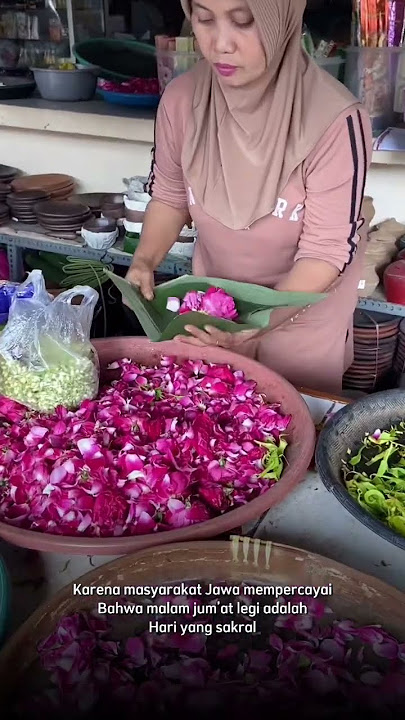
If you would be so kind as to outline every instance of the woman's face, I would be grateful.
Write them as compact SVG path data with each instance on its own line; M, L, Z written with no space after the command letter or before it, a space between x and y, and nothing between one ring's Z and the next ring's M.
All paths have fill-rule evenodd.
M258 79L266 71L266 57L257 26L246 0L192 0L192 22L193 30L202 53L224 84L234 87L243 87Z

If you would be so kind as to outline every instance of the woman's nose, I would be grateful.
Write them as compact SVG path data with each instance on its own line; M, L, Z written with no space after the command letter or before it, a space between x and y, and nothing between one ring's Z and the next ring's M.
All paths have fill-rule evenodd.
M226 54L230 54L234 52L236 48L236 44L235 39L233 33L229 29L222 26L218 25L215 32L214 39L214 50L217 55Z

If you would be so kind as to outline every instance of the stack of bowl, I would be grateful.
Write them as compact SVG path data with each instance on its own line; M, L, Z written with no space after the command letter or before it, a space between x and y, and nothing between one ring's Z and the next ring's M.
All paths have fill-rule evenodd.
M102 200L101 211L103 217L111 219L120 220L125 217L125 213L124 194L110 194L104 196Z
M7 225L10 218L10 213L8 205L4 203L0 203L0 225Z
M345 389L361 391L368 393L383 389L392 373L393 361L396 348L400 319L380 313L356 310L354 318L354 361L352 365L344 376L343 385Z
M42 190L27 190L12 193L8 196L7 203L11 209L12 219L22 223L31 224L37 224L37 218L35 212L35 207L39 202L47 200L48 196L46 192Z
M16 168L0 164L0 181L3 183L8 184L12 182L18 176L19 172Z
M12 192L11 187L9 184L4 183L0 181L0 203L6 203L8 195Z
M394 363L394 370L398 379L400 380L400 386L403 387L403 383L402 378L405 374L405 320L401 320L399 327L398 340L398 344L395 356Z
M36 214L39 224L50 234L60 237L69 237L74 236L80 231L82 227L92 216L91 212L89 207L81 204L67 201L55 201L52 200L39 203L36 207Z
M95 217L101 217L101 210L105 193L84 193L80 194L74 194L68 199L73 202L82 204L88 206Z
M32 190L32 189L45 191L48 196L52 199L59 200L64 200L71 196L75 189L75 183L74 178L68 175L60 174L45 174L41 175L25 176L17 179L12 182L12 188L14 192L21 191Z
M119 233L116 220L105 218L92 218L83 225L81 232L82 236L88 246L100 250L107 250L115 244Z

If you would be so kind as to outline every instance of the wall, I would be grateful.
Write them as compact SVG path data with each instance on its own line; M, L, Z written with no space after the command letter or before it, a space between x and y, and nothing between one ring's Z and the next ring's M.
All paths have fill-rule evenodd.
M141 142L56 133L2 127L0 131L1 145L1 163L16 167L28 174L55 172L70 174L80 181L80 191L85 192L120 192L124 190L122 179L137 175L148 175L150 167L150 159L151 143Z
M122 178L137 175L148 175L150 166L151 141L122 140L103 137L99 138L92 136L12 128L3 126L0 130L1 146L1 163L15 166L29 174L48 172L60 172L70 174L80 181L80 190L84 192L120 192L124 189ZM403 164L373 164L369 172L366 187L366 194L373 197L376 210L375 224L392 217L405 224L405 155Z
M373 223L377 224L388 218L395 218L397 221L405 224L405 165L391 165L373 164L369 172L366 187L366 194L373 197L376 211L376 215Z

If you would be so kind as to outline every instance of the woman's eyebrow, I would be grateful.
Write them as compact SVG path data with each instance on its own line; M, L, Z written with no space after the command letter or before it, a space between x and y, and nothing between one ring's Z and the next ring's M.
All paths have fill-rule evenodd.
M245 11L247 10L246 6L240 6L235 7L230 10L229 9L229 14L233 14L235 12ZM206 7L200 3L198 2L194 2L193 4L196 8L207 11L207 12L211 12L212 10Z

